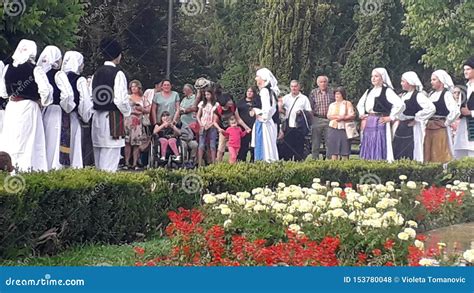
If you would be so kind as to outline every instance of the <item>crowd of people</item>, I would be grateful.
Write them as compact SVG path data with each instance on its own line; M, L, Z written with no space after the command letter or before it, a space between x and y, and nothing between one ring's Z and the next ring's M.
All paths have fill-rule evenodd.
M305 160L305 142L310 136L312 159L320 159L322 149L329 160L348 159L351 154L351 140L360 137L360 158L368 160L387 160L409 159L424 162L448 162L455 158L474 157L474 58L468 59L463 66L463 73L468 82L464 98L460 88L455 87L449 74L443 70L434 71L431 77L432 92L427 95L417 74L411 70L401 76L402 94L397 94L386 69L378 67L372 71L371 79L372 87L366 91L355 106L349 100L344 87L330 88L328 77L323 75L316 77L316 88L307 96L302 93L300 83L296 80L290 81L290 94L281 95L277 80L269 69L261 68L256 73L256 85L248 88L244 98L235 99L220 86L200 77L194 84L185 84L181 94L173 90L172 82L166 79L156 83L154 88L145 90L139 80L128 83L124 73L118 68L122 57L122 48L116 40L105 38L99 46L105 61L89 79L81 75L84 65L84 57L77 51L62 52L55 46L47 46L36 60L37 47L34 41L21 40L9 63L0 63L0 132L0 157L10 171L14 165L20 171L41 171L89 166L111 172L116 172L122 159L122 169L138 170L150 165L149 160L181 162L181 166L191 167L223 161L227 150L229 162L249 161Z

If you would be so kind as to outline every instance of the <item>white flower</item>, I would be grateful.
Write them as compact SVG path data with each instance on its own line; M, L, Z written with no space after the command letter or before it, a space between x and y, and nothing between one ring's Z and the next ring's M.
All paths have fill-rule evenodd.
M456 180L452 183L456 186L458 185L462 182L460 180Z
M418 240L415 240L414 245L415 243L415 246L421 250L425 249L424 248L424 243Z
M320 178L314 178L313 181L313 183L320 183L321 182Z
M229 227L232 223L232 220L230 219L226 219L228 220L224 221L224 228L225 228Z
M274 202L273 201L272 197L268 196L266 197L264 197L261 202L264 204L269 205L270 205Z
M401 175L400 174L399 179L403 181L406 180L407 180L407 176L405 175Z
M417 222L410 220L411 221L407 221L407 223L410 227L417 228L418 226Z
M341 208L342 206L342 200L340 198L336 197L332 197L331 200L329 207L331 209Z
M368 207L365 211L365 214L369 216L373 215L373 214L377 213L377 210L375 208L371 207L369 209Z
M238 205L245 206L246 202L247 201L243 198L241 197L240 196L237 200Z
M263 189L261 188L256 188L252 190L252 193L253 195L263 192Z
M435 260L426 258L422 258L419 262L420 265L423 266L433 266L435 264Z
M427 182L422 182L422 185L425 187L429 185Z
M300 200L299 203L299 207L297 208L299 212L304 213L308 212L312 210L312 205L309 201L305 200Z
M451 189L454 187L450 184L447 184L446 187L447 189Z
M379 209L385 209L387 208L389 203L386 199L385 197L384 199L383 199L376 204L376 208Z
M405 232L401 232L396 236L401 240L408 240L409 238L409 234L408 234Z
M415 182L413 181L408 181L407 183L407 187L410 189L416 189L417 187Z
M246 204L245 205L244 209L249 210L253 208L256 204L256 201L254 200L248 200Z
M463 258L470 263L474 263L474 249L470 249L472 250L468 250L463 253Z
M405 228L404 231L406 233L412 238L415 238L416 236L416 231L414 229L410 228Z
M313 219L313 215L310 213L306 213L305 215L304 213L302 220L303 218L303 221L307 222L311 222Z
M285 184L280 182L281 183L278 183L277 187L282 189L283 188L287 187L286 186Z
M363 204L363 203L367 203L368 202L368 198L365 196L360 196L358 199L359 202Z
M394 186L395 184L395 182L391 181L387 181L386 184L386 186Z
M214 198L214 196L210 194L207 194L203 196L203 199L206 204L212 204L216 202L217 200L215 196Z
M470 183L469 185L471 189L474 189L474 183Z
M253 210L256 212L263 211L265 210L265 206L258 203L253 207Z
M226 199L228 194L226 193L220 193L222 194L217 194L215 197L220 200Z
M264 198L264 194L260 193L258 195L257 193L254 197L255 200L260 201Z
M354 202L353 206L355 207L353 208L360 209L362 208L362 204L359 202Z
M230 208L226 207L227 208L222 208L221 210L221 214L224 215L228 215L232 213L230 212L232 212Z
M289 214L287 214L283 216L283 221L287 223L292 222L294 219L293 215Z
M251 197L251 194L248 192L238 192L235 194L239 197L246 199Z
M395 190L394 186L390 185L388 185L386 189L388 193L389 192L393 192Z
M301 229L302 228L298 225L296 224L292 224L289 226L289 230L295 233L299 232Z
M337 209L336 209L332 211L332 215L337 218L347 218L348 216L348 215L343 209L339 208Z
M333 187L339 187L339 183L337 182L331 182L330 186Z

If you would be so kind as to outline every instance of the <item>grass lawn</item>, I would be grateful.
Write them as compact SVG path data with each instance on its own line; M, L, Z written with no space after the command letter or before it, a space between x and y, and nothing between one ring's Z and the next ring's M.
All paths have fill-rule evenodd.
M139 260L135 255L133 248L137 246L145 248L145 254L143 259L148 260L168 252L170 247L168 239L163 238L158 238L145 242L120 245L88 245L70 248L70 249L57 255L49 257L33 257L15 260L0 260L0 266L134 266L135 262Z

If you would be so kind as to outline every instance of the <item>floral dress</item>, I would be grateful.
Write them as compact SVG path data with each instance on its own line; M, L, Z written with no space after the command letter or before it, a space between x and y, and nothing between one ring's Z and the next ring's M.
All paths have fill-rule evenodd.
M125 118L125 131L126 135L125 139L127 143L133 146L139 146L146 142L147 138L145 131L143 131L143 127L142 122L143 118L143 114L133 114L133 112L130 116ZM144 103L143 96L142 100L138 102L133 101L130 96L130 103L132 107L132 112L136 109L138 103L143 109Z

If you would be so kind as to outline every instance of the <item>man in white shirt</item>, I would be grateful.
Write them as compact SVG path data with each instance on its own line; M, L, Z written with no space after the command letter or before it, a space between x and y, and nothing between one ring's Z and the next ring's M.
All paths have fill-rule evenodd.
M123 118L131 115L131 107L129 101L127 86L127 81L124 73L117 68L122 56L122 49L119 43L113 39L106 38L102 40L100 45L102 53L106 59L104 65L98 68L92 79L93 112L93 116L91 129L94 151L95 165L100 170L111 172L115 172L118 168L121 148L125 146L125 134ZM88 116L84 118L88 121Z
M298 81L294 80L290 82L290 88L291 92L282 98L279 102L279 107L281 112L285 113L286 120L284 129L281 130L281 135L283 135L283 142L281 148L281 152L280 156L285 160L290 160L301 161L305 159L303 156L304 148L304 141L305 135L297 125L297 118L300 114L305 124L308 129L312 122L304 119L310 115L304 115L304 111L311 112L312 108L308 97L300 92L301 87Z
M465 78L468 80L467 85L467 92L466 101L462 103L461 108L461 121L458 127L458 130L455 137L454 146L455 158L460 159L466 157L474 157L474 56L466 61L463 66Z

